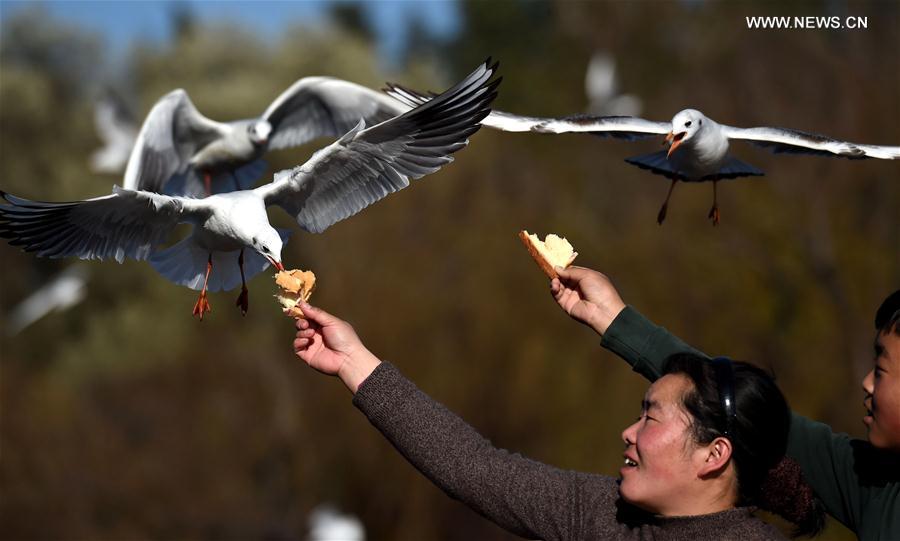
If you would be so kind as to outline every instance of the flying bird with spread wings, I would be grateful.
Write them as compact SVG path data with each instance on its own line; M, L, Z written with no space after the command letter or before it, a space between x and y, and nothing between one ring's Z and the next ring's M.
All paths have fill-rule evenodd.
M771 127L739 128L717 123L696 109L686 109L677 113L670 122L658 122L630 116L575 115L561 118L546 118L522 116L495 110L482 121L482 125L504 131L552 134L571 133L586 133L598 136L632 140L664 135L665 150L625 159L628 163L669 178L671 182L667 196L657 216L658 224L664 221L674 186L678 181L693 182L713 181L713 203L708 216L716 226L719 222L720 215L716 200L716 183L721 180L764 175L762 171L729 155L730 141L740 140L780 153L806 154L857 159L873 158L894 160L900 158L900 146L884 146L853 143L794 129ZM425 103L433 97L433 93L423 93L395 84L388 84L385 92L410 106Z
M192 312L201 319L210 309L207 292L243 287L236 303L245 314L249 305L246 280L272 265L283 271L281 252L289 232L271 227L266 208L277 205L295 217L301 229L317 234L390 194L408 186L410 181L435 172L454 159L451 155L468 145L468 138L480 128L480 121L489 114L501 78L491 79L498 67L488 59L466 78L426 104L368 128L363 120L335 142L316 152L305 164L276 174L272 182L253 189L233 191L202 198L163 195L152 191L114 187L112 195L65 203L31 201L0 191L8 205L0 205L0 235L16 246L45 258L76 257L83 259L148 260L157 271L172 282L201 292ZM160 249L180 222L194 226L190 235L168 248Z
M392 118L410 109L383 94L354 83L330 77L312 76L299 79L272 102L259 118L220 122L208 118L198 111L184 89L173 90L158 100L145 119L129 157L123 184L126 189L199 197L252 187L266 167L261 157L268 151L298 146L320 137L339 137L353 128L361 118L370 126Z

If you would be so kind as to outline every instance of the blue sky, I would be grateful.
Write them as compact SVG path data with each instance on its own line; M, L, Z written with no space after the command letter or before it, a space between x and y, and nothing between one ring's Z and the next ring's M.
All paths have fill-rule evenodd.
M259 35L278 35L285 26L298 21L313 24L323 21L333 0L267 1L182 0L177 2L167 1L110 1L50 0L42 1L0 0L0 20L17 10L39 4L56 17L101 34L109 47L119 50L127 49L133 40L166 41L170 35L170 14L174 8L186 8L201 20L232 20L253 28ZM398 24L406 20L419 19L428 31L439 36L450 36L459 30L460 16L456 2L448 0L372 0L361 3L379 38L381 52L388 55L398 52L404 43L406 24Z

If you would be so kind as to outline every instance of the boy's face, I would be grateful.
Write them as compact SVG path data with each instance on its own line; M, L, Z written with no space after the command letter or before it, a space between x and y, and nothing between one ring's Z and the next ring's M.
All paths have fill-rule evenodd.
M864 377L863 386L865 393L864 405L868 411L863 420L867 427L869 441L875 447L900 453L900 336L890 329L876 336L874 368Z

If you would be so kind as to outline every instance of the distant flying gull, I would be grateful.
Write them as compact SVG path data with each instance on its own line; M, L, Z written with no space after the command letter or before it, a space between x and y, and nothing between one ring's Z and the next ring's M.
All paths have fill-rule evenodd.
M0 205L0 237L10 238L10 243L47 258L76 257L83 259L149 259L151 265L168 280L201 292L192 312L201 318L210 309L206 291L228 290L243 285L237 304L245 314L248 307L246 279L264 270L270 263L282 271L281 251L288 232L276 230L269 224L266 207L275 204L294 216L302 229L316 234L409 184L409 180L433 173L454 159L449 155L465 147L488 112L500 80L489 81L498 66L487 61L458 84L424 105L367 129L364 121L330 145L317 151L305 164L276 174L272 182L254 189L217 194L201 199L114 187L112 195L66 203L35 202L0 192L11 205ZM173 246L157 251L157 246L165 242L179 223L192 224L193 233Z
M308 519L309 529L308 541L366 541L365 530L361 521L355 516L341 513L331 505L319 505L311 511Z
M716 201L716 184L720 180L763 175L762 171L729 155L729 141L743 140L778 153L788 153L843 157L851 159L877 158L884 159L900 159L900 146L882 146L859 144L837 140L830 137L792 129L772 127L738 128L717 123L695 109L686 109L676 114L670 123L654 122L632 117L592 117L584 116L550 120L536 127L534 131L549 133L585 132L601 136L611 136L629 139L666 133L665 140L669 150L628 158L627 162L673 180L656 220L661 224L665 218L668 202L675 184L679 180L690 182L713 181L713 204L708 216L717 225L719 221L719 213Z
M620 84L614 57L607 51L597 51L591 57L585 75L585 92L589 100L588 113L602 115L616 115L635 116L641 114L642 102L640 98L632 94L619 94L619 88Z
M852 143L793 129L770 127L740 128L719 124L693 109L685 109L676 114L670 122L657 122L635 117L579 115L561 118L526 117L495 110L482 121L482 125L505 131L548 133L587 133L598 136L633 140L664 134L667 150L628 158L627 162L672 180L667 196L657 216L660 225L665 219L668 202L677 181L696 182L713 181L713 204L708 216L716 226L719 222L719 212L716 201L716 184L720 180L763 175L762 171L729 155L729 141L743 140L778 153L808 154L856 159L874 158L885 159L900 159L900 146L883 146ZM433 96L390 83L384 92L411 106L428 101Z
M162 97L153 107L145 120L129 159L123 183L125 189L198 197L252 187L266 166L260 158L269 150L298 146L320 137L338 137L349 131L362 119L370 126L394 117L409 109L380 93L353 83L329 77L303 77L277 97L260 117L223 123L207 118L196 109L185 90L177 89Z
M99 173L121 174L125 167L138 135L138 126L134 116L122 98L110 88L106 88L95 101L94 116L94 123L97 134L104 146L92 153L90 162L92 171Z
M77 264L69 267L30 295L13 309L8 318L7 334L12 335L17 334L50 313L56 311L63 311L80 303L86 297L86 286L89 276L89 270L82 264Z

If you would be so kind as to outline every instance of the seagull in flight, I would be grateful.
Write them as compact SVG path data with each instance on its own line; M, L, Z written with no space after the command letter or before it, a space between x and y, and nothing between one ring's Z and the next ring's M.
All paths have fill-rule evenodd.
M158 100L144 121L128 160L123 185L125 189L199 197L251 187L263 172L265 164L260 158L269 150L298 146L320 137L339 137L353 128L361 118L370 126L397 116L409 109L381 93L348 81L322 76L302 77L274 100L260 117L229 122L220 122L207 118L198 111L184 89L173 90Z
M268 221L267 206L277 205L295 217L301 229L317 234L377 201L409 185L409 181L434 172L453 160L451 154L467 146L469 137L480 128L480 121L488 114L501 78L491 79L498 66L487 60L458 84L423 105L366 129L364 119L335 142L317 152L303 165L277 173L272 182L256 188L217 194L204 198L165 195L149 191L114 187L111 195L65 203L37 202L0 192L9 205L0 205L0 235L12 244L46 258L75 257L83 259L148 260L155 269L171 282L201 291L192 312L201 319L210 309L206 291L228 290L243 286L236 303L245 315L249 305L246 280L271 265L282 271L281 252L289 232L273 228ZM159 249L180 222L194 226L190 235L168 248Z
M640 114L642 107L642 101L638 96L631 94L620 94L619 89L620 84L615 59L612 54L607 51L596 51L591 57L585 75L585 93L589 101L588 110L589 114L606 115L622 115L635 116Z
M631 116L615 116L577 115L560 118L527 117L496 110L482 121L482 125L504 131L552 134L569 133L587 133L597 136L633 140L656 136L664 136L665 150L625 159L627 162L670 179L671 183L665 200L657 216L657 222L662 225L675 184L679 181L692 182L713 181L713 203L708 216L714 225L718 225L720 216L716 200L717 181L748 176L762 176L764 172L729 155L730 141L740 140L780 153L806 154L857 159L873 158L895 160L900 158L900 146L884 146L853 143L794 129L774 127L739 128L717 123L696 109L686 109L677 113L670 122L659 122ZM395 84L388 84L385 92L412 107L432 99L433 94L420 92Z
M11 336L16 334L52 312L66 310L80 303L87 295L87 285L90 275L88 268L80 264L76 264L63 271L31 294L10 312L7 324L7 334Z
M91 170L101 173L121 174L126 165L138 135L139 127L131 110L123 98L110 87L106 87L95 100L94 115L94 123L97 134L104 145L92 153L90 161Z

